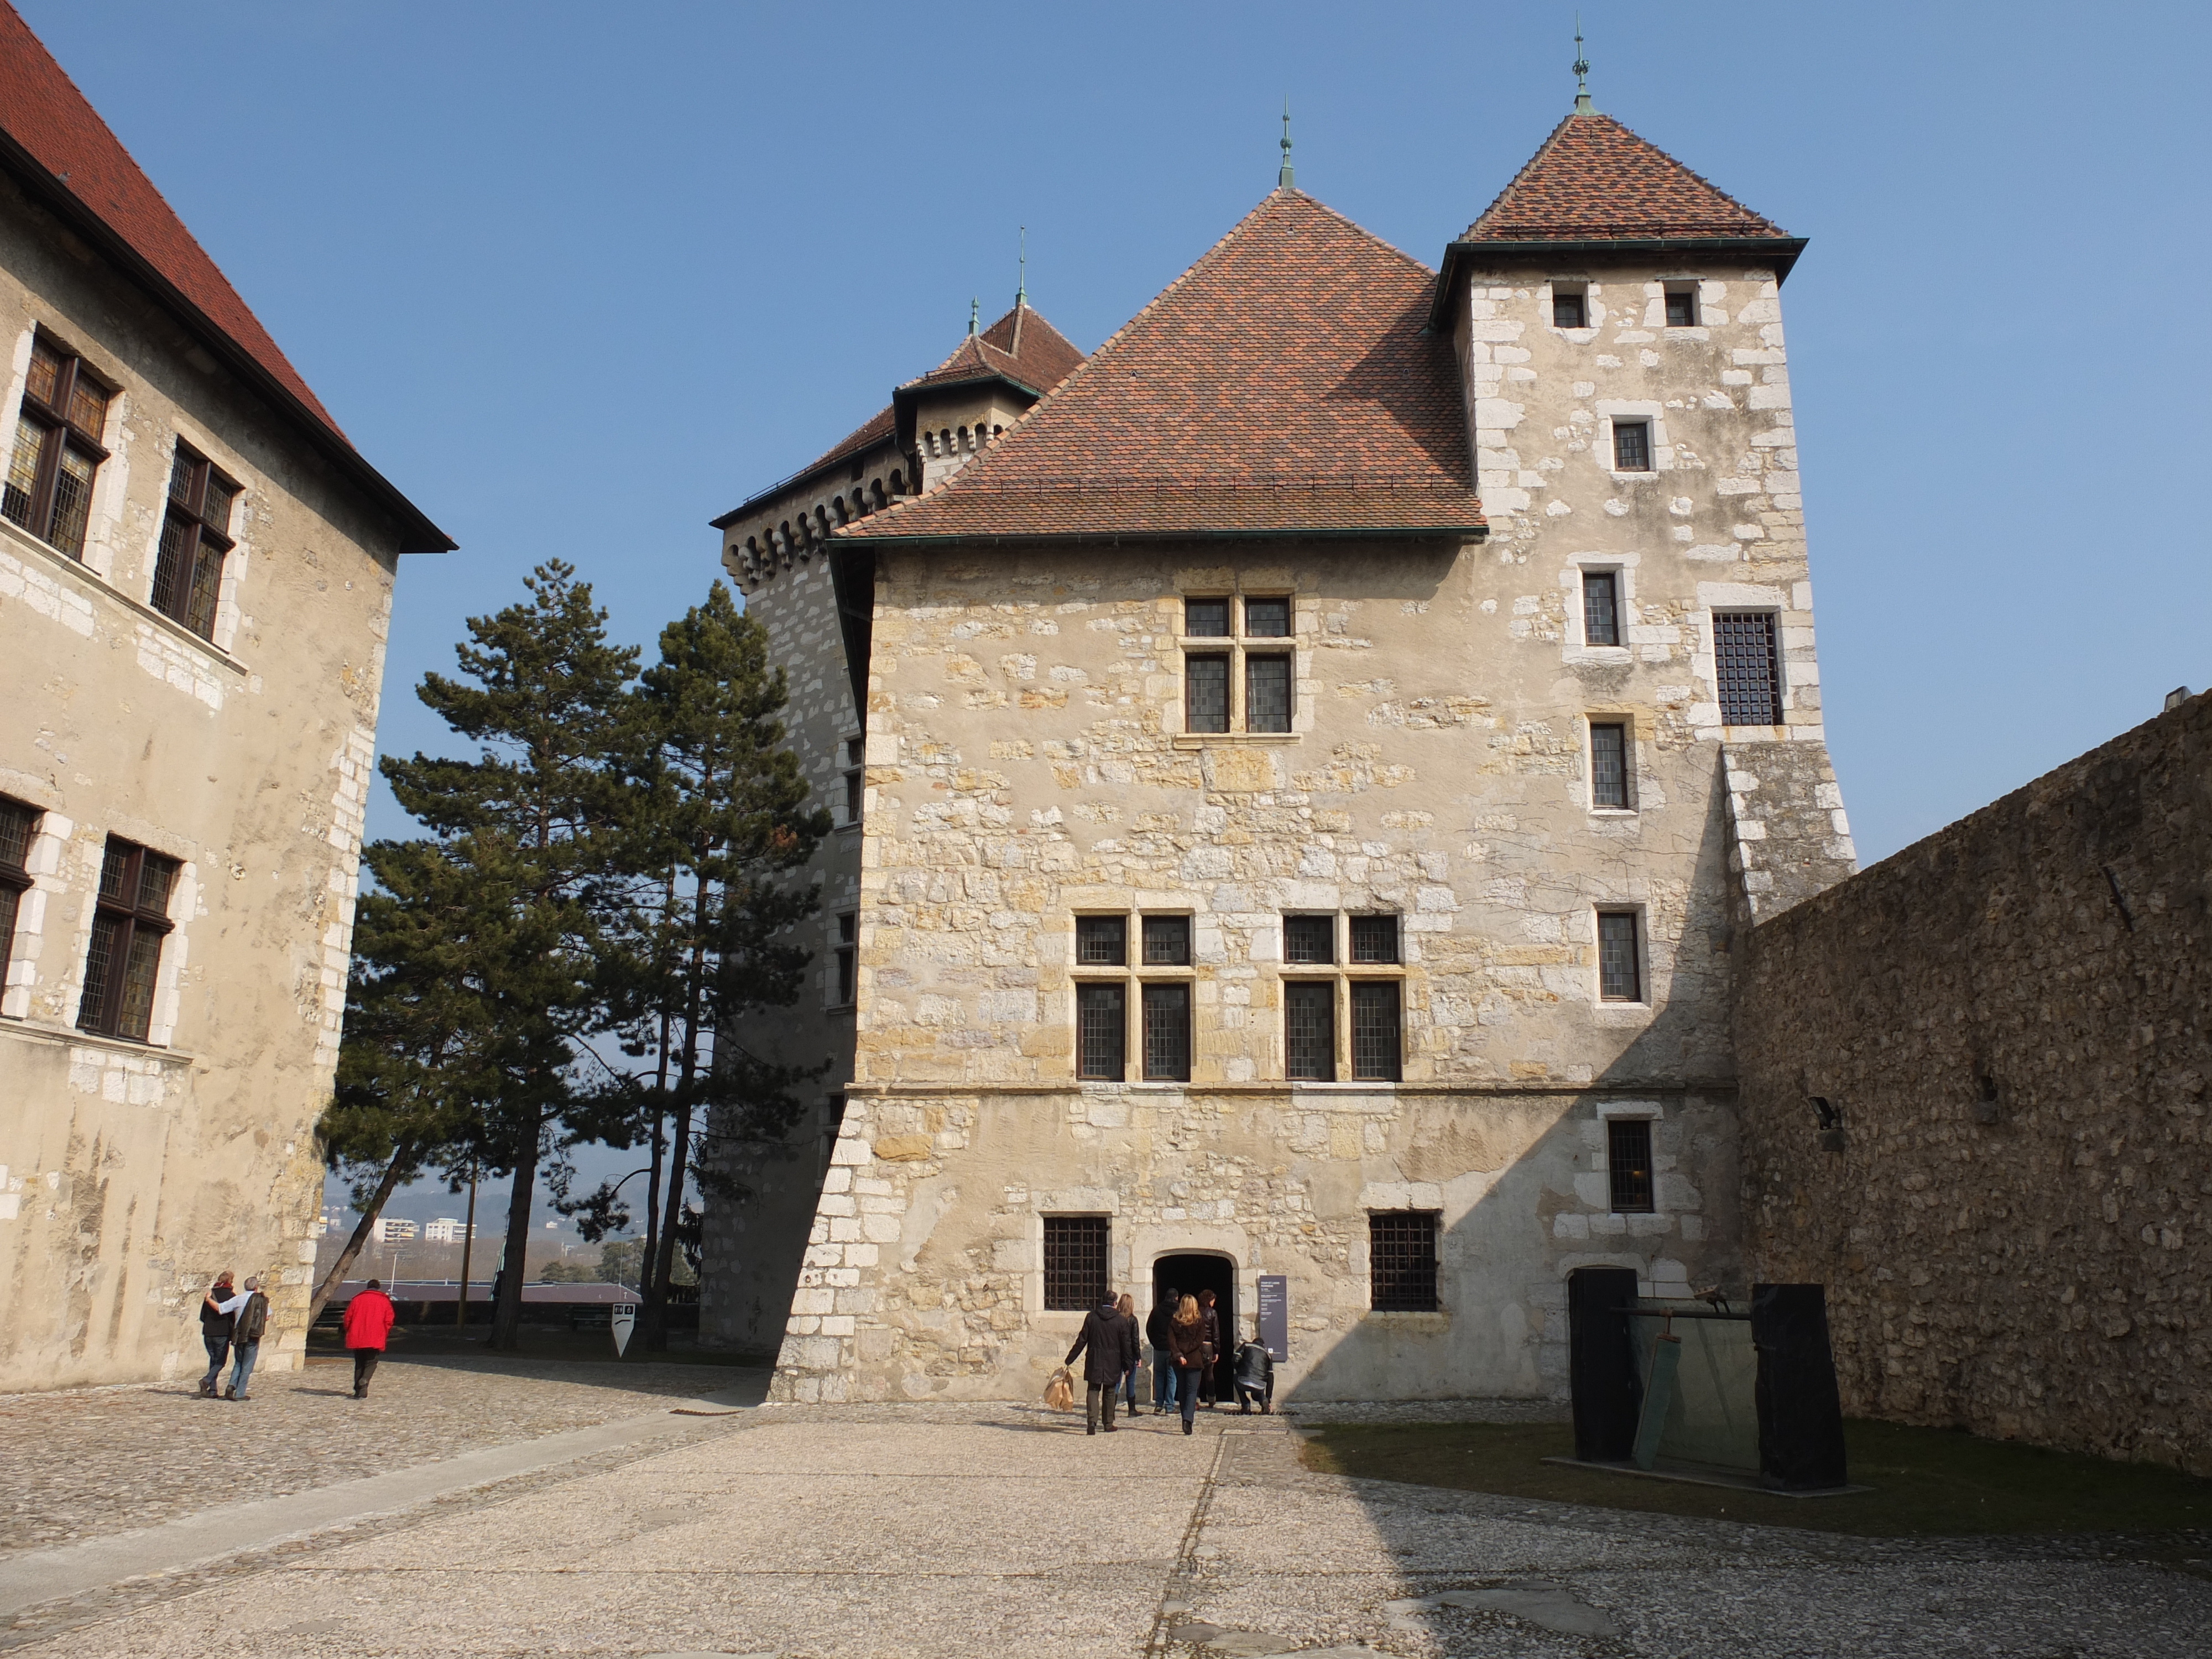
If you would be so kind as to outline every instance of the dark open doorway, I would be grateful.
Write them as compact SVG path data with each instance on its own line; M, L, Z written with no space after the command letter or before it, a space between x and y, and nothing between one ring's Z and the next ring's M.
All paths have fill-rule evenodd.
M1164 1289L1172 1288L1180 1295L1194 1295L1209 1288L1215 1293L1221 1344L1214 1370L1213 1398L1233 1401L1233 1356L1239 1340L1237 1319L1235 1262L1225 1256L1194 1253L1163 1255L1153 1263L1153 1299L1156 1304Z

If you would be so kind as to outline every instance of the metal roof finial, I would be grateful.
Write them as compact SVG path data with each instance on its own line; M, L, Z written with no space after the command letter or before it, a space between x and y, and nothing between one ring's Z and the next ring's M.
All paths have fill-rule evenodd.
M1283 119L1283 134L1280 143L1282 159L1279 177L1279 187L1285 189L1294 188L1294 170L1291 158L1292 144L1290 131L1290 113L1287 95L1285 97Z
M1024 225L1020 228L1019 256L1019 276L1015 303L1018 309L1026 305L1026 228Z
M1587 86L1587 76L1590 66L1584 51L1578 10L1576 15L1576 33L1577 58L1571 68L1577 78L1577 88L1574 106L1576 113L1595 113L1595 107Z
M972 338L979 332L980 300L971 296L971 313L968 333Z

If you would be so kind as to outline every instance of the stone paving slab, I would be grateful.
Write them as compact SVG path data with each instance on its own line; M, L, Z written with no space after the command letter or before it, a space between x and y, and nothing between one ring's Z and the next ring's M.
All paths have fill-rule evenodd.
M380 1366L367 1401L350 1397L350 1361L311 1359L305 1370L257 1379L248 1402L198 1400L193 1381L0 1397L0 1552L40 1548L158 1524L208 1508L291 1493L639 1415L715 1389L764 1384L765 1372L692 1364L627 1364L392 1357Z

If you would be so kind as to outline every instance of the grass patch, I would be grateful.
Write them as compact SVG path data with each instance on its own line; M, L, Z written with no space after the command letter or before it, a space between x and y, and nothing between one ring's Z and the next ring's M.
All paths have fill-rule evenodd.
M1800 1499L1564 1468L1540 1460L1572 1455L1572 1430L1561 1424L1330 1425L1314 1431L1301 1452L1306 1467L1325 1473L1624 1510L1685 1516L1868 1536L1899 1537L2092 1533L2151 1534L2212 1529L2212 1482L2157 1466L2124 1463L1985 1439L1951 1431L1852 1419L1845 1426L1850 1480L1877 1490L1832 1498Z

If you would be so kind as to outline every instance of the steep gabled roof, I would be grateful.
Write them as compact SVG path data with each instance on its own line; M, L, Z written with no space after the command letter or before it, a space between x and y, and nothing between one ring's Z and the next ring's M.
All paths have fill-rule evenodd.
M1595 112L1571 112L1460 240L1463 242L1705 239L1790 239L1777 224L1742 205L1611 117Z
M1298 191L1277 190L994 444L941 488L836 532L856 540L1105 538L1230 534L1475 534L1480 529L1449 343L1422 330L1433 278L1429 270Z
M363 459L267 331L94 108L7 0L0 0L0 155L34 195L148 288L164 303L284 412L310 426L321 450L398 514L406 526L404 550L444 550L454 545Z

